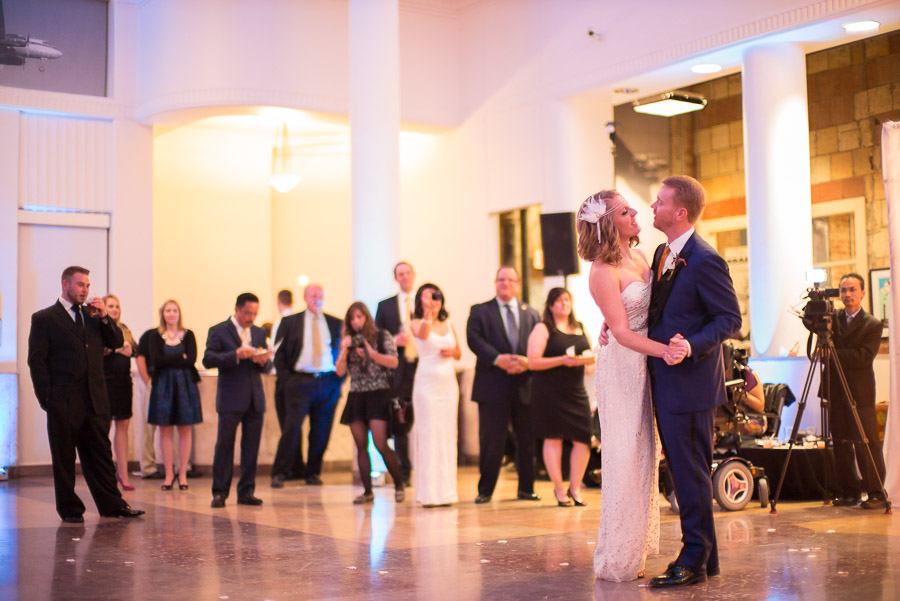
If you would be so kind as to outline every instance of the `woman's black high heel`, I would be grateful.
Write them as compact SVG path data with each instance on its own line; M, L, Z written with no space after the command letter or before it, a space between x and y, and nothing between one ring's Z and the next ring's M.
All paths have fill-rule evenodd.
M570 489L567 489L567 495L569 499L571 499L575 506L583 507L587 504L582 500L575 498Z
M556 499L559 507L572 507L572 503L567 499L561 501L556 495L556 493L554 490L554 496Z
M161 485L161 489L164 491L170 491L173 489L174 481L173 483L165 484Z
M189 485L185 483L186 484L179 483L179 490L184 491L188 490L189 489Z

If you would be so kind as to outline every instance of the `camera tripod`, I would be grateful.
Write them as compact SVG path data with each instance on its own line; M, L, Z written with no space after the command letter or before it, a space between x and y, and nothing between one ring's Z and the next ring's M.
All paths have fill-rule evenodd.
M830 371L833 367L838 375L844 395L854 419L859 441L866 450L866 455L870 468L876 477L885 502L885 514L892 514L891 502L884 487L883 481L875 466L875 462L861 421L857 410L857 406L852 396L843 370L838 359L832 338L830 315L822 326L812 331L816 336L816 345L815 350L810 358L811 362L797 407L797 411L792 428L788 449L771 505L771 514L777 514L776 508L790 459L811 388L817 366L820 374L821 389L824 390L825 400L820 396L822 435L825 443L823 450L825 480L824 487L826 496L824 503L829 504L828 496L829 492L828 481L829 466L833 459L828 450L833 444L828 416L828 405L831 401L830 386Z

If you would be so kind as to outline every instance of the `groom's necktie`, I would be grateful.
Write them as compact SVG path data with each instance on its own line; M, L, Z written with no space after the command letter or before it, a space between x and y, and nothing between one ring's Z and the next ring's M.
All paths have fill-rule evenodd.
M505 305L507 321L507 327L513 354L517 354L518 340L518 328L510 303Z
M661 279L661 277L665 270L665 266L670 250L670 246L666 245L659 262L657 270L657 281Z

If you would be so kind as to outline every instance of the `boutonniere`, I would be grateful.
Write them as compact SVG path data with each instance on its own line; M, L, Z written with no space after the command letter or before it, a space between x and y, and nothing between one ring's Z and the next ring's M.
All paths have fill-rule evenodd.
M685 254L676 255L675 262L673 268L667 272L667 279L670 280L683 268L685 268L689 265L687 260L690 254L691 253L683 253Z

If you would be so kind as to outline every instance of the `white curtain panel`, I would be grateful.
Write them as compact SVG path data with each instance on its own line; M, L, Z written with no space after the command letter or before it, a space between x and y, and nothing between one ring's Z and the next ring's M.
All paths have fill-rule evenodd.
M900 498L900 285L900 215L900 122L888 122L883 124L882 137L882 165L888 213L888 223L890 247L891 284L892 288L889 321L890 363L890 401L885 432L884 453L886 464L886 472L885 489L892 500Z

